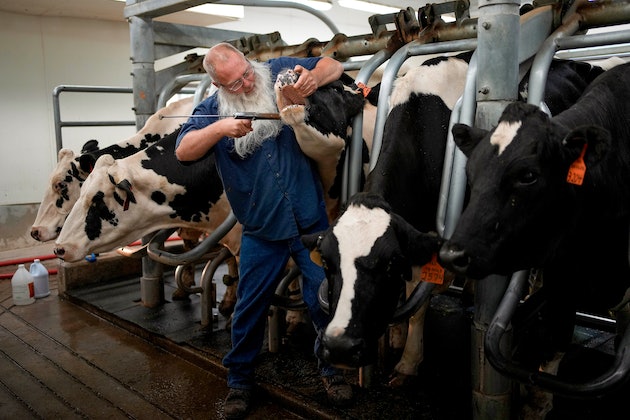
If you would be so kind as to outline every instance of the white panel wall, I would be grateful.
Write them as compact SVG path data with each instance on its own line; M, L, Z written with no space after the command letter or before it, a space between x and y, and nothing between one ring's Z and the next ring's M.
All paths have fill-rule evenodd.
M68 18L45 18L0 12L0 32L2 64L2 76L0 80L0 157L0 205L9 205L39 202L56 158L52 103L52 92L56 86L65 84L86 85L131 86L128 26L126 22L97 21ZM133 120L131 94L116 98L90 97L77 98L74 93L62 93L62 116L63 120L112 119ZM107 128L64 128L64 145L76 150L88 139L97 136L111 137L110 143L133 133L133 127L124 127L116 133ZM74 130L85 130L82 134Z

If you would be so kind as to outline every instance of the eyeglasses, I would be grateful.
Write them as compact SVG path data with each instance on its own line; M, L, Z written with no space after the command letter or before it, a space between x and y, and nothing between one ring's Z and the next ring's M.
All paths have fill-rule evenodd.
M251 64L249 63L248 62L248 67L244 73L243 73L242 77L232 83L228 85L220 85L220 86L228 89L229 91L234 92L238 90L243 86L245 79L247 79L251 76L253 72L253 68Z

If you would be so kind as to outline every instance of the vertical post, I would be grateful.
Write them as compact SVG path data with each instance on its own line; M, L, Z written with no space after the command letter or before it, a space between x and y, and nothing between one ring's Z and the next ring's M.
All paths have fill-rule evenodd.
M475 127L489 129L496 124L501 113L508 103L518 99L518 73L519 10L520 2L512 0L479 0L478 34L477 111L475 119ZM486 360L484 349L484 337L501 298L507 288L507 278L500 276L490 276L477 282L475 286L475 311L472 335L472 348L473 420L497 420L510 418L511 381L497 372ZM509 345L512 336L506 334L501 345Z
M136 126L138 130L143 127L150 116L156 112L157 100L156 80L154 68L155 59L154 48L154 37L152 19L135 16L129 17L131 51L134 110L136 117ZM142 305L149 307L156 307L164 302L163 266L146 255L142 260L141 295ZM143 243L147 243L151 236L141 238Z

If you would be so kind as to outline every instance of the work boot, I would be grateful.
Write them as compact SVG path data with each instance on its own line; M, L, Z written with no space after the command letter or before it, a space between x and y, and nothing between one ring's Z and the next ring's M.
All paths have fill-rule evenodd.
M246 415L250 408L251 396L251 390L245 389L230 388L227 396L225 400L223 410L225 418L229 420L243 419Z
M322 376L322 381L324 385L329 401L334 404L339 405L343 405L351 401L353 397L352 387L346 381L343 375L335 374L336 375Z

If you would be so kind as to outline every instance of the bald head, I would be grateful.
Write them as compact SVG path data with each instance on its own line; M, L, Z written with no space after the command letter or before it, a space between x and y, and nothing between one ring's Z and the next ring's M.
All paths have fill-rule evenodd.
M246 59L243 53L229 43L219 43L212 47L206 54L203 61L203 67L209 75L212 80L217 80L217 74L219 73L224 69L228 69L233 64L240 63L246 60Z

